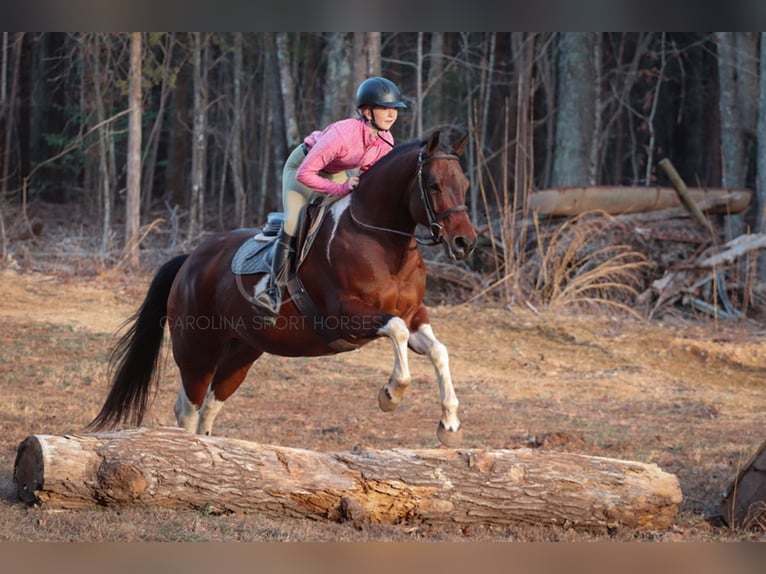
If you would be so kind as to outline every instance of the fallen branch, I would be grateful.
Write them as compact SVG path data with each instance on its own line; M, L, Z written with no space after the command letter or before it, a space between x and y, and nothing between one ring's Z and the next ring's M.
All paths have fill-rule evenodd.
M732 263L737 259L750 252L758 250L766 247L766 234L745 234L737 237L725 244L719 252L708 256L694 263L698 267L715 267Z
M659 165L667 175L674 187L679 197L682 204L692 215L694 219L708 231L715 241L716 236L715 231L710 221L705 216L700 208L692 197L684 182L673 166L669 159L665 158L659 162Z

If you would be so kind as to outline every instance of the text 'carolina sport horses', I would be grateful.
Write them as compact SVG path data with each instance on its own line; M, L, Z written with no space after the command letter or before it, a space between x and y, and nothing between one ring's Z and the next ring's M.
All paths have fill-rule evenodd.
M253 232L235 231L210 235L190 254L179 256L164 264L153 278L145 300L132 319L132 324L113 351L114 376L105 403L89 427L97 430L125 424L141 425L152 389L157 383L157 368L165 325L169 327L173 355L181 375L181 387L174 408L178 424L191 432L210 435L216 415L245 378L252 364L264 353L286 356L321 356L355 348L385 335L394 343L394 370L379 394L379 406L389 412L398 406L411 379L406 349L429 356L436 372L443 410L436 433L443 444L457 445L461 432L447 349L434 335L423 299L427 273L417 243L442 244L452 259L466 259L475 247L476 235L464 203L469 185L458 159L466 140L465 136L452 146L440 146L438 131L427 139L397 146L361 177L357 190L332 204L295 276L299 287L284 298L280 313L273 325L262 320L248 298L257 282L265 279L264 275L237 275L229 268L234 254ZM426 239L415 234L418 223L430 230Z

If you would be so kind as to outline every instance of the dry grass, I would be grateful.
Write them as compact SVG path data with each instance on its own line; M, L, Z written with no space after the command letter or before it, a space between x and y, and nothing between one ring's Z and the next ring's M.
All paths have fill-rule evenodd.
M216 515L203 512L129 508L58 512L24 507L16 498L11 479L16 447L28 434L79 432L96 413L105 395L106 358L114 331L139 301L148 278L110 277L81 282L41 275L5 272L2 277L0 316L3 320L0 380L6 397L0 423L0 540L177 541L218 540L268 541L285 540L475 540L738 540L763 538L763 529L729 531L709 521L736 468L764 441L762 419L765 397L766 349L752 324L715 326L685 321L645 323L625 317L560 310L535 314L528 310L476 305L433 308L433 328L450 350L467 447L505 448L532 446L655 463L680 477L684 498L677 524L670 532L585 532L523 524L506 528L478 528L469 531L400 526L353 527L349 525L297 520L275 520L255 515ZM434 446L439 409L433 371L425 358L412 358L414 382L399 410L388 414L378 411L376 395L393 365L388 341L377 341L359 351L321 359L262 358L221 413L217 433L265 443L325 450L349 450L356 444L377 448ZM177 372L171 363L145 423L150 426L174 424L171 406L177 391Z
M543 230L535 213L534 219L537 242L536 257L531 260L525 271L535 285L531 292L537 294L538 302L550 307L576 306L609 307L640 317L627 303L633 300L637 294L643 272L648 264L645 256L626 245L606 242L600 238L612 227L612 219L605 213L588 213L566 220L557 226Z
M431 529L420 526L365 526L192 511L97 507L83 511L52 511L25 507L16 497L11 478L17 446L27 435L80 432L98 411L106 393L106 361L116 328L131 314L143 296L154 264L147 264L144 273L130 274L98 258L72 256L73 251L91 252L90 228L74 234L64 216L47 214L45 244L15 244L11 268L0 272L0 379L5 399L0 421L0 540L17 541L400 541L423 540L513 541L706 541L766 539L760 521L750 529L731 530L713 521L721 495L741 465L763 442L766 360L762 328L753 322L715 324L672 312L653 322L637 321L624 307L645 268L645 260L628 247L594 239L609 232L608 217L576 219L548 232L539 227L535 253L520 270L525 290L540 312L507 301L432 307L432 320L437 336L448 346L468 448L510 448L525 446L655 463L680 478L684 499L675 527L666 532L588 532L526 524L503 528ZM390 343L381 339L356 352L318 359L263 356L222 411L215 430L219 434L263 443L333 451L350 450L356 443L370 448L433 447L439 414L438 395L431 365L423 357L412 357L413 382L402 405L393 414L379 411L376 394L389 375L393 362ZM177 371L170 360L158 393L145 421L148 426L175 425L172 406L178 388ZM158 237L158 261L173 237ZM430 293L430 301L442 301L438 293Z

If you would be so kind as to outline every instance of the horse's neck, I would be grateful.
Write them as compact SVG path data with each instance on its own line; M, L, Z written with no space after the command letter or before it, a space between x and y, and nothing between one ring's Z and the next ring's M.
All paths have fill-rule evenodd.
M354 216L368 224L389 229L393 229L406 233L413 233L416 225L410 214L409 207L411 188L413 181L413 171L408 169L398 171L394 173L378 173L375 181L369 181L365 188L358 190L358 194L352 196L352 209ZM389 172L393 170L395 166L391 166Z

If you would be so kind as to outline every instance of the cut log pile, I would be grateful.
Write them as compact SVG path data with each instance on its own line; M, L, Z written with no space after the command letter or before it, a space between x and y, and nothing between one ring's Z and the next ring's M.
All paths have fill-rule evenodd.
M403 449L377 450L358 448L348 452L323 452L254 443L222 437L205 437L170 428L144 429L60 436L31 435L19 445L14 472L18 495L24 501L47 508L79 508L100 505L132 505L203 509L212 512L256 512L275 517L303 517L360 523L455 525L504 525L521 522L591 529L620 527L639 530L662 530L673 525L682 497L678 479L653 464L566 453L543 452L526 448L510 450L456 449Z

